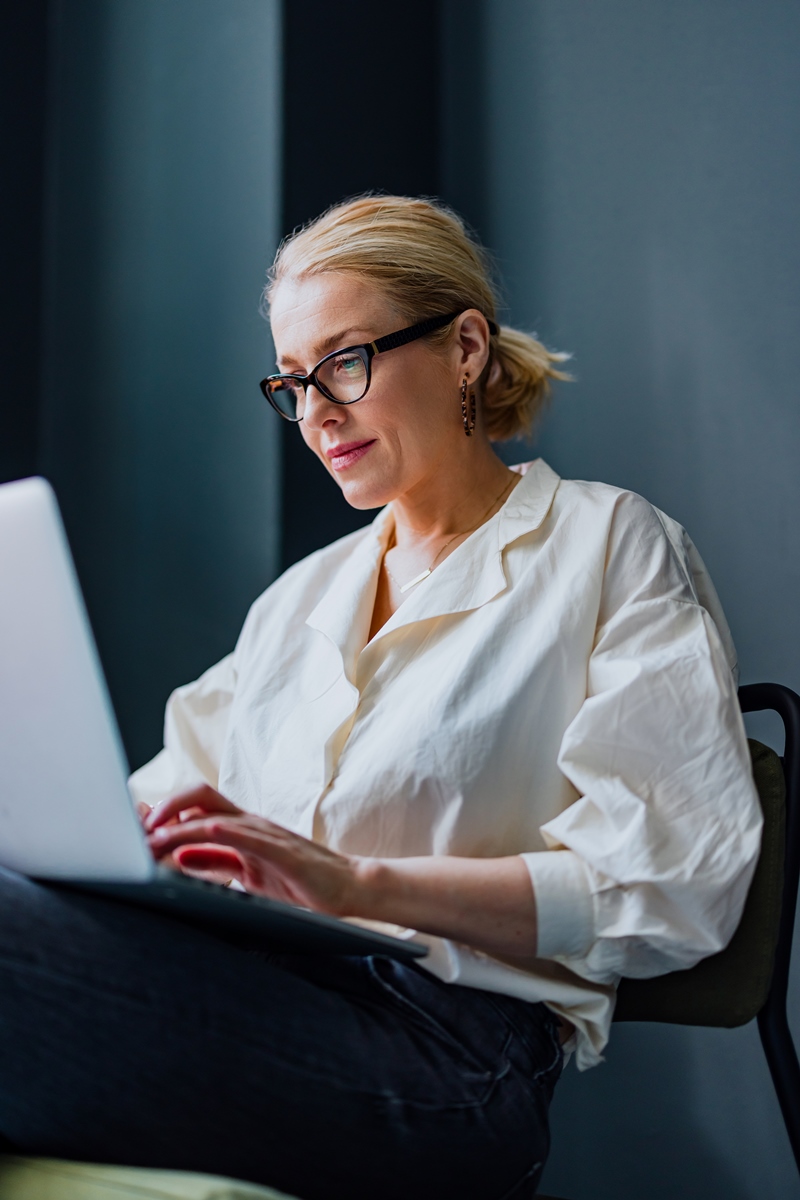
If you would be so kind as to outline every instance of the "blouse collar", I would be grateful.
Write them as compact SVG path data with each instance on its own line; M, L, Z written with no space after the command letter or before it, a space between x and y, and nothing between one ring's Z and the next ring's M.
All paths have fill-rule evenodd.
M378 571L395 523L389 505L381 511L340 567L305 623L326 635L340 651L347 676L352 680L361 648L371 648L411 624L449 614L470 611L487 603L507 587L502 554L509 544L543 525L561 478L541 459L513 468L523 476L501 509L458 546L409 596L367 646L378 581Z

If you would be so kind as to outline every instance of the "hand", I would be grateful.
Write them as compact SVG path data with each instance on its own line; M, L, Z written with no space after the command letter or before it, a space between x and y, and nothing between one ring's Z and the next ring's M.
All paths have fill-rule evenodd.
M350 915L356 911L357 859L330 850L264 818L246 813L206 784L163 802L146 816L144 823L152 853L160 862L171 856L181 871L208 877L210 873L238 879L247 891L339 916Z
M142 824L146 830L148 817L153 810L152 806L143 801L139 800L134 802L136 812ZM160 865L179 871L180 869L170 855L161 860Z
M338 916L357 916L403 926L460 942L520 967L535 960L538 935L536 901L528 871L521 857L514 855L488 859L436 855L393 859L371 858L340 854L298 835L264 818L247 813L205 784L160 804L144 819L149 843L157 860L172 858L180 870L193 874L216 872L238 879L248 891Z
M232 877L230 871L214 870L205 871L182 868L172 854L166 854L160 858L160 866L166 866L175 871L187 874L226 886L231 882ZM182 809L169 819L170 823L187 820L194 816L201 818L204 814L204 810L196 805L192 807ZM135 802L135 807L142 824L147 832L150 815L154 812L154 807L141 800Z

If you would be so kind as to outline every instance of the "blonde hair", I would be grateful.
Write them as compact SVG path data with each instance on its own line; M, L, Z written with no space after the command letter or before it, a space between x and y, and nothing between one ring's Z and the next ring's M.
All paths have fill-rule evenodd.
M490 323L495 322L496 298L489 257L455 212L440 203L416 198L367 194L333 207L285 239L278 250L264 295L265 306L282 279L326 272L350 272L378 287L410 324L427 317L473 308L481 311ZM490 440L499 441L529 434L549 395L551 381L570 378L556 367L570 356L549 350L533 336L504 326L490 338L490 356L478 386L484 425ZM451 326L428 337L433 343L444 344L453 330Z

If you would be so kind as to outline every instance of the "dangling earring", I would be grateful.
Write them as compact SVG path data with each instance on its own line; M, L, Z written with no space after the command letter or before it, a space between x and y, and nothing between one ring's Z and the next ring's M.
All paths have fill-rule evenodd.
M464 376L460 390L462 419L465 435L471 437L476 424L476 399L474 391L468 393L468 377ZM468 409L468 399L469 401L469 412Z

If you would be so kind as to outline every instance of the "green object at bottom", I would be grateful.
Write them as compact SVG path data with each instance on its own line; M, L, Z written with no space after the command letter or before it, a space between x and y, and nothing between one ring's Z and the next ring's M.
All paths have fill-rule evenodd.
M231 1179L194 1173L79 1163L54 1159L0 1156L0 1197L4 1200L291 1200L284 1193Z

